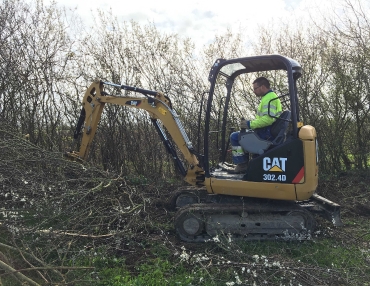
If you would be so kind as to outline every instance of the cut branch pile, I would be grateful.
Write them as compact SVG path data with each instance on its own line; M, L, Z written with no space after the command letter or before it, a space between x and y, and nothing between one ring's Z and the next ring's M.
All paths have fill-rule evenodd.
M128 183L124 177L116 174L111 174L90 166L66 160L60 152L52 152L41 149L20 136L13 134L10 127L4 122L0 123L0 197L1 204L0 225L7 234L7 243L0 244L0 250L5 249L9 252L9 257L18 257L7 264L3 258L0 268L25 282L28 278L9 265L19 263L25 268L33 268L44 281L50 283L51 281L66 282L72 271L86 269L75 266L80 252L98 245L105 245L108 251L110 247L119 248L121 240L130 236L145 225L146 205L150 198L157 195L150 186L142 185L133 186ZM0 240L6 241L3 235Z

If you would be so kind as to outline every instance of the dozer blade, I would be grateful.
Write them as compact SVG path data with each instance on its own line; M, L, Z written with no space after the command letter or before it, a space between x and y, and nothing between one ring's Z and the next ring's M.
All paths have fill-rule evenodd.
M310 199L306 205L301 205L306 208L310 211L310 212L315 213L328 220L332 222L334 226L343 226L343 224L341 220L340 211L340 205L337 204L327 199L316 194L314 194Z

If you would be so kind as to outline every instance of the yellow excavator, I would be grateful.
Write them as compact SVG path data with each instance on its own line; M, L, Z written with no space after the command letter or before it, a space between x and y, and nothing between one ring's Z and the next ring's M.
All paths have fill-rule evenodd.
M281 55L263 55L233 59L217 59L210 70L209 77L210 86L204 121L204 153L195 150L169 98L160 92L98 80L94 81L86 91L82 103L82 108L75 132L75 139L81 138L79 151L68 152L68 156L77 159L86 160L104 108L105 104L112 104L144 110L149 114L151 120L166 148L173 158L177 169L190 186L180 188L173 193L169 202L176 211L174 226L180 239L190 242L203 242L220 235L226 235L230 238L248 240L299 239L309 238L314 230L315 224L314 213L329 220L336 226L342 226L339 205L315 194L318 184L318 147L316 131L313 126L305 125L300 121L297 88L297 81L302 73L302 68L297 61ZM240 130L239 141L245 152L250 154L248 169L244 174L234 174L227 170L233 166L226 161L229 147L229 110L234 82L238 76L271 71L279 71L286 77L288 93L278 97L286 103L287 109L276 120L272 127L274 140L261 140L253 130ZM214 99L220 90L226 93L222 98L223 106L222 114L217 131L210 130L216 103ZM104 87L121 89L141 94L137 97L110 95L105 91ZM220 142L218 162L217 163L209 146L216 131ZM224 88L216 88L220 83L224 83ZM182 152L181 159L177 152Z

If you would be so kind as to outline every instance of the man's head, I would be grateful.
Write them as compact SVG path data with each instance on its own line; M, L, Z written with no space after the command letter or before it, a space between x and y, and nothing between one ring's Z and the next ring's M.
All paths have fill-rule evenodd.
M270 89L270 84L269 80L264 77L258 77L253 83L253 87L254 93L258 96L262 96L266 94Z

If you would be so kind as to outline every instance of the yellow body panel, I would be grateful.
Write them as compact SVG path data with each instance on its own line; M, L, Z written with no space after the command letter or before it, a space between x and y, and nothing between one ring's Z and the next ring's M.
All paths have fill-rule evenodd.
M300 184L296 184L296 192L298 201L309 199L315 192L317 188L318 182L318 168L317 161L316 138L316 133L315 128L309 125L307 125L302 127L299 133L299 138L303 141L304 161L304 167L305 173L304 178L305 178L304 182Z
M310 140L314 141L316 137L317 137L315 128L313 126L309 125L304 125L300 130L298 135L301 140Z
M295 188L294 184L271 183L261 182L257 182L229 180L212 178L210 182L213 193L218 194L238 196L243 196L261 198L265 198L281 200L296 200Z

